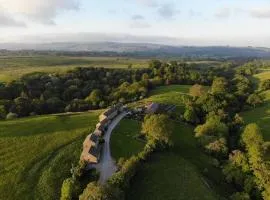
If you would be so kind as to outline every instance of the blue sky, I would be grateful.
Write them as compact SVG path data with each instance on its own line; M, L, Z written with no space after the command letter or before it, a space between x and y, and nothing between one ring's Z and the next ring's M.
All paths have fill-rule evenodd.
M196 46L196 42L208 45L220 44L239 45L270 46L270 25L270 0L0 0L0 39L5 42L12 41L27 35L65 34L86 32L87 33L126 34L139 36L168 37L192 41Z

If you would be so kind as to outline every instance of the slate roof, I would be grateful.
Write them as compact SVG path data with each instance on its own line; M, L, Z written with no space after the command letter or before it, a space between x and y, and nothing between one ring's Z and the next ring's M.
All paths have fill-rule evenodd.
M95 143L97 143L99 138L99 136L93 133L92 133L90 137L90 140L94 142Z
M157 103L152 103L148 105L147 108L146 112L149 113L153 113L157 112L158 108L159 108L159 104Z
M93 146L91 146L89 150L89 154L94 155L92 156L98 157L99 153L99 149L97 147Z

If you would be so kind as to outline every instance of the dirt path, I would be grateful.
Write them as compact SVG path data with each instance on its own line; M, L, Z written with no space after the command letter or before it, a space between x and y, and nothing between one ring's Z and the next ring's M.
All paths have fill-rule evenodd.
M110 138L113 130L120 121L125 117L127 113L125 112L123 112L114 119L108 128L108 129L105 134L104 137L105 142L102 150L100 162L95 166L98 171L100 172L100 176L99 183L104 184L112 175L112 174L116 172L117 168L114 160L111 155L110 146Z

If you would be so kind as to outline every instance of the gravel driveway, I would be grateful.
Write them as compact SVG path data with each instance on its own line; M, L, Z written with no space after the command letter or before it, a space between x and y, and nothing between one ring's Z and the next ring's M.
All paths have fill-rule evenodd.
M116 126L127 114L128 113L124 112L120 114L111 122L104 136L105 143L104 143L99 163L94 167L100 172L100 176L99 183L104 184L112 175L112 174L116 172L117 168L116 163L115 165L115 160L112 158L110 148L110 138L113 130Z

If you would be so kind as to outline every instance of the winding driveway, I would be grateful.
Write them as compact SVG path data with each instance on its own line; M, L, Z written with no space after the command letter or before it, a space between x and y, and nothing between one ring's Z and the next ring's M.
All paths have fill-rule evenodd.
M98 164L94 167L100 172L99 184L103 184L116 172L117 168L117 167L114 160L111 155L110 146L110 138L113 130L116 126L127 114L128 113L124 112L120 114L111 122L111 123L108 128L108 129L105 133L104 138L105 142L103 147L102 150L100 160Z

